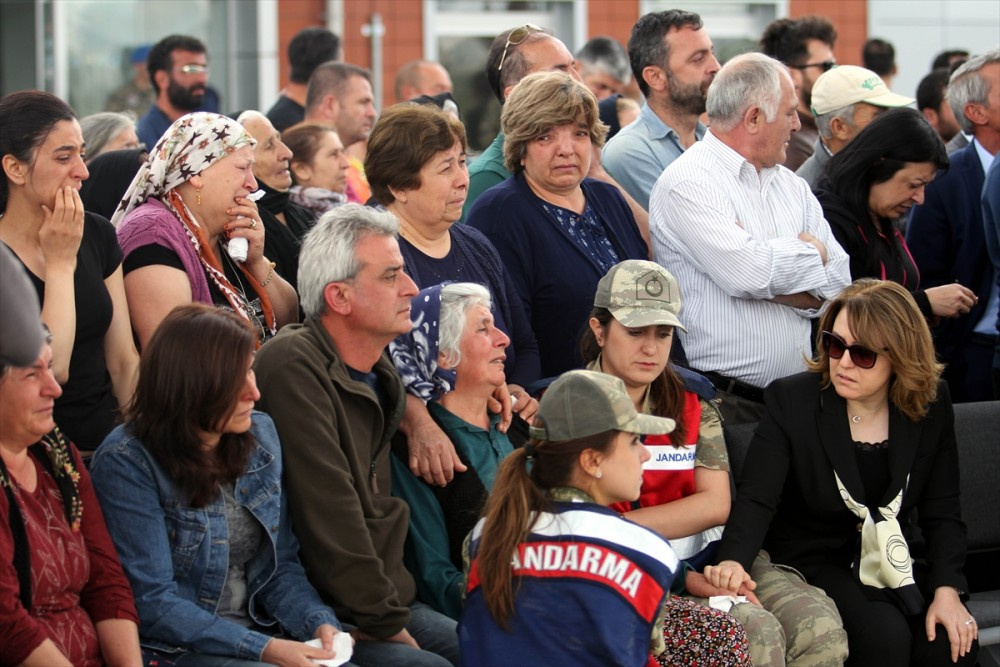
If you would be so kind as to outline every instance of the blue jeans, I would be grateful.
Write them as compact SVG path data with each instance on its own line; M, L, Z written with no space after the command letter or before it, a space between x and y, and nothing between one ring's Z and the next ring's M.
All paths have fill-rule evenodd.
M163 652L142 647L143 667L275 667L271 663L267 663L226 656L202 654L191 652ZM352 662L347 662L342 667L358 667Z
M411 618L406 629L415 640L422 650L417 650L399 643L383 641L357 641L351 662L361 667L395 667L403 665L410 667L456 667L459 663L459 653L456 621L419 602L415 602L410 606ZM345 625L345 630L350 626Z

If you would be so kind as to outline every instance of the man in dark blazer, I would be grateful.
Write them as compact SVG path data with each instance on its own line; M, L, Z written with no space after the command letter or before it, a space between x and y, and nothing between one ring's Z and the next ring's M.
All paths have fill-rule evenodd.
M1000 48L965 62L952 76L947 93L948 99L963 129L974 137L970 144L950 155L951 167L927 186L924 204L913 207L907 234L907 242L920 273L920 287L926 288L958 281L974 291L979 300L968 314L939 323L934 330L935 342L940 360L948 365L945 375L955 402L986 400L992 398L990 371L997 336L995 326L998 299L993 270L986 248L980 199L986 171L1000 148Z

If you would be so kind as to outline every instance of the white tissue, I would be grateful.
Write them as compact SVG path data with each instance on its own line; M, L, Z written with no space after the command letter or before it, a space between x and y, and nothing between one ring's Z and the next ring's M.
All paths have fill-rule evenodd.
M230 238L227 244L227 253L236 261L241 262L245 262L248 256L248 239L241 237Z
M350 634L346 632L340 632L334 636L332 649L336 653L336 657L331 659L319 659L313 660L314 663L326 667L338 667L348 661L352 657L353 651L353 643ZM304 643L310 646L319 648L323 647L320 639L314 639Z
M746 596L736 596L724 595L722 596L711 596L709 599L709 606L714 609L725 612L729 612L734 605L748 602Z
M265 195L265 191L261 189L255 192L248 194L246 198L253 202L257 202Z

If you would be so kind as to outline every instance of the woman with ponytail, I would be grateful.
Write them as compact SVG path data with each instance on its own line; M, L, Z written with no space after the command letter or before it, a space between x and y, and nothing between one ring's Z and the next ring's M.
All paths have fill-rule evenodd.
M557 379L544 395L531 430L532 440L505 459L497 476L484 516L471 533L467 556L467 601L459 628L462 664L485 666L497 664L559 664L620 665L673 664L664 642L664 603L679 563L668 543L655 532L626 520L607 505L636 500L642 481L642 465L650 457L638 436L668 434L675 426L674 420L638 414L619 378L591 371L572 371ZM702 655L716 664L734 664L726 659ZM720 647L729 641L719 638Z

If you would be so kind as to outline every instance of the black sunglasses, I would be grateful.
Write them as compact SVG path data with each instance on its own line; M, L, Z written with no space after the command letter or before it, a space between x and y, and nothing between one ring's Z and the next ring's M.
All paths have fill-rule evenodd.
M499 65L498 66L498 71L502 70L508 50L511 45L518 45L530 34L534 32L541 32L543 29L533 24L525 24L524 26L513 29L509 34L504 47Z
M845 341L835 333L828 331L822 331L822 337L823 345L826 352L830 358L840 360L843 356L845 351L850 352L850 356L853 363L860 368L865 369L871 369L876 363L878 352L864 346L856 344L852 345L847 345Z
M788 65L788 67L798 70L803 70L811 68L822 68L824 73L834 68L837 64L835 60L828 60L820 63L811 63L799 65Z

